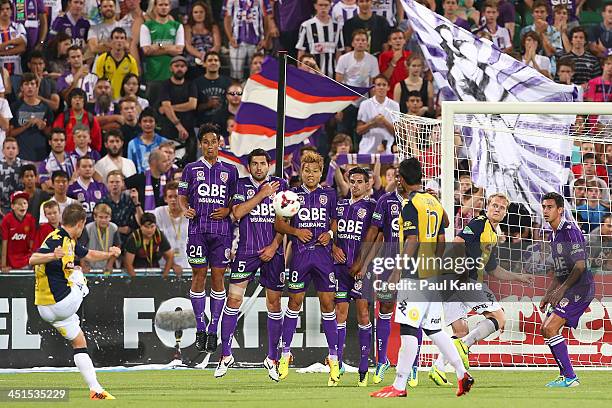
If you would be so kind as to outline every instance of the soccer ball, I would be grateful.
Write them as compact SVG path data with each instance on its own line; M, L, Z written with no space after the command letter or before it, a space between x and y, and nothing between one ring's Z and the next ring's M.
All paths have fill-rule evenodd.
M282 217L287 218L291 218L297 213L301 206L298 195L292 191L283 191L276 194L273 200L273 206L276 214Z

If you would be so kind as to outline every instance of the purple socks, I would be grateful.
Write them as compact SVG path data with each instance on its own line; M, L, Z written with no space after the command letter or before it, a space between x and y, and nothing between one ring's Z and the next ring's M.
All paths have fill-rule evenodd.
M278 350L279 342L283 328L283 321L282 312L268 312L267 324L268 340L268 358L275 361L279 360ZM293 333L295 330L294 326Z
M370 352L372 331L372 326L369 322L366 326L359 325L359 339L360 353L359 372L368 372L368 361Z
M283 353L289 353L291 345L292 339L296 329L299 316L299 311L294 311L288 308L285 312L284 318L282 322L282 340L281 345Z
M225 291L219 292L211 290L210 296L211 298L210 302L211 312L211 319L207 328L207 332L216 334L217 332L218 325L226 298Z
M380 312L377 319L376 332L377 359L378 363L386 363L388 359L387 356L387 352L388 340L390 335L391 329L391 321L392 313L384 314Z
M328 344L329 354L331 356L338 356L338 331L335 311L327 313L321 313L323 330Z
M232 344L233 336L237 324L239 313L239 309L236 309L225 306L223 310L223 315L221 321L221 333L222 355L223 357L232 355Z
M337 353L340 366L341 367L342 367L343 355L343 350L345 345L346 333L346 322L342 322L344 323L338 323L337 325L338 339L338 348Z
M549 338L545 342L550 348L553 355L560 369L560 374L567 378L575 378L576 374L574 373L572 365L569 356L567 344L563 336L559 334L559 335Z
M206 297L205 292L195 292L190 290L189 294L196 321L196 328L198 332L204 331L206 327L205 316L205 301Z

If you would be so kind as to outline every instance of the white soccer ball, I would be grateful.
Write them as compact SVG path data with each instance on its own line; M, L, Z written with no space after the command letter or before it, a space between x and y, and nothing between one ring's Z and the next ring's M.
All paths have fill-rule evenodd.
M295 192L291 191L283 191L276 194L273 200L273 206L276 214L282 217L286 218L290 218L294 216L299 210L301 205L298 196Z

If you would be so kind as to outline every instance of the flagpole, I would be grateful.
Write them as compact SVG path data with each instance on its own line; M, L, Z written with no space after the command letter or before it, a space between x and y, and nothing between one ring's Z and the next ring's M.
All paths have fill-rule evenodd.
M275 173L277 177L283 177L284 165L284 145L285 123L286 82L287 51L283 50L278 51L279 72L278 79L277 104L277 122L276 145L276 169Z

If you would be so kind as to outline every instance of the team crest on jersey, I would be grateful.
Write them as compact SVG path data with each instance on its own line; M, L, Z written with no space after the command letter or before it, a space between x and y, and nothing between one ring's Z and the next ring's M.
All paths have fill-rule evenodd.
M223 183L227 182L228 178L228 173L226 172L221 172L220 174L220 178Z
M251 199L255 194L254 190L253 189L249 189L248 191L247 189L247 199Z
M65 27L64 30L66 34L70 37L72 36L72 31L70 27Z
M336 282L335 277L335 276L334 272L330 272L328 276L329 276L329 279L331 283L335 283Z
M342 206L341 206L337 208L338 215L341 216L342 216L344 211L344 207Z
M204 171L197 171L196 176L197 180L200 181L204 181L205 179L205 175Z
M392 204L391 207L391 212L394 216L395 215L399 214L399 206L396 204Z
M78 200L80 201L84 201L85 198L83 193L79 193L77 196Z
M357 214L358 218L363 219L366 215L366 211L367 213L366 209L362 208L358 210Z
M563 251L563 244L559 243L557 245L557 253L561 254Z
M298 197L301 205L304 205L304 202L305 200L303 195L299 195Z
M328 199L326 195L321 195L319 198L319 200L321 204L322 205L326 205L328 201Z
M224 252L225 259L228 260L230 259L230 248L226 248Z
M578 295L578 294L574 296L574 302L576 303L580 301L581 297L581 295Z
M563 297L559 303L559 307L561 308L565 308L569 303L569 299L565 298L564 299Z
M98 190L94 192L94 195L96 199L101 199L101 192Z
M362 288L363 284L362 280L357 280L354 285L354 289L357 291L360 291Z

